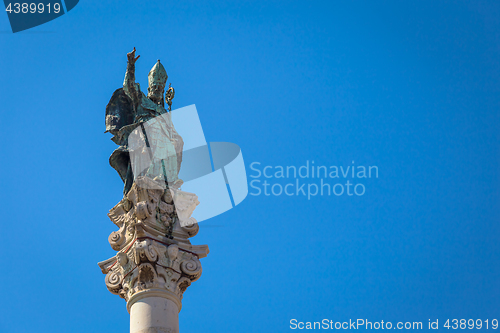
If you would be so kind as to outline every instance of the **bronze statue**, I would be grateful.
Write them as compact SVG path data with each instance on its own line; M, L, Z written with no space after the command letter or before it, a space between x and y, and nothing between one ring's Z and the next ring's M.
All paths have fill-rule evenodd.
M139 176L145 176L155 179L161 179L169 186L179 187L182 181L177 178L182 160L183 139L176 131L171 120L171 107L175 92L170 84L164 99L165 86L168 76L159 59L148 74L148 92L147 97L141 90L139 84L135 82L135 63L140 56L135 57L135 46L133 51L127 54L127 69L122 88L115 90L106 108L106 131L114 135L111 140L120 146L111 155L109 161L111 166L117 171L124 183L124 196L128 193L135 179ZM151 160L148 160L148 166L143 170L134 170L134 166L141 165L141 155L133 152L139 148L130 146L129 138L132 133L144 135L145 143L149 150ZM169 109L164 109L166 101Z

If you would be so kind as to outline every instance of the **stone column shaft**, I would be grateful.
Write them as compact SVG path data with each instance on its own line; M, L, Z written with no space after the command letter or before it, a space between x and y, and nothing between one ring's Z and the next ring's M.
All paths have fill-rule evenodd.
M137 301L130 306L130 333L175 333L179 332L178 314L180 310L177 304L170 299L159 297L147 297Z

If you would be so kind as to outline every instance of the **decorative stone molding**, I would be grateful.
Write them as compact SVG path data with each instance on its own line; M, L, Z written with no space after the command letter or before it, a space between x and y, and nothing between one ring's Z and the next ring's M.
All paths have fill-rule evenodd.
M133 303L139 299L146 297L159 297L168 298L178 305L180 311L183 294L189 285L200 277L202 273L202 267L199 259L205 257L209 251L206 245L197 246L190 243L189 238L197 234L200 226L190 216L198 203L196 194L182 191L178 189L165 188L165 184L145 177L136 180L128 194L114 207L110 211L108 216L118 229L109 235L108 240L112 248L119 252L113 257L98 264L105 275L105 283L109 291L125 299L129 310Z

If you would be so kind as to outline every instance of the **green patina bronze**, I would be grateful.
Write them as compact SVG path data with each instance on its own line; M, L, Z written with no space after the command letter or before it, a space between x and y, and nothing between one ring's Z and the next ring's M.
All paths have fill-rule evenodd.
M134 175L131 163L140 164L136 155L130 156L129 137L133 131L141 127L148 147L153 147L150 166L141 175L156 179L160 178L166 182L167 186L172 185L176 186L180 181L178 175L182 159L182 153L183 141L173 125L170 114L171 106L175 93L174 89L169 85L164 101L165 88L168 75L160 60L155 64L149 73L148 78L149 87L147 97L141 90L139 84L135 82L135 63L140 56L135 57L135 49L127 55L128 60L126 73L122 88L115 90L106 108L106 131L114 135L111 140L120 146L111 154L109 161L111 166L117 171L124 183L124 196L128 193L134 181ZM164 109L166 101L169 109Z

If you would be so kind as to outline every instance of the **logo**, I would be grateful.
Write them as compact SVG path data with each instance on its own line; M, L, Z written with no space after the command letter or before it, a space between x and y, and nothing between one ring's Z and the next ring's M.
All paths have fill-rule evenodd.
M188 202L187 197L198 197L192 217L199 222L221 214L242 202L248 194L248 187L245 167L241 150L237 144L226 142L213 142L207 143L203 131L195 105L185 107L168 112L153 118L134 129L128 137L128 149L133 174L135 181L145 176L151 178L167 180L175 186L177 175L182 185L182 195L174 195L173 199L176 207L181 210ZM156 189L161 183L141 183L142 188ZM182 146L181 151L175 149ZM181 225L185 223L181 217ZM183 144L179 145L181 140Z

